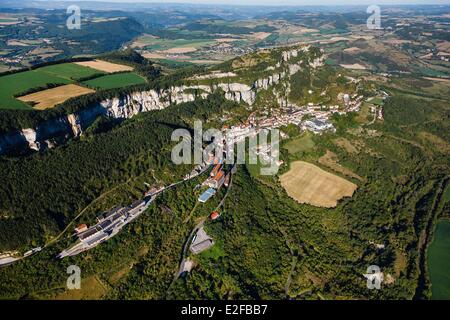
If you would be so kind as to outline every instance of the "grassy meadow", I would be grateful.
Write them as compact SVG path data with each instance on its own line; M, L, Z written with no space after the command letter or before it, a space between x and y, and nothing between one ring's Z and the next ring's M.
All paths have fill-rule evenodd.
M142 84L146 83L145 79L135 73L120 73L116 74L108 75L97 78L83 82L86 85L92 88L99 89L111 89L116 88L133 85Z
M449 274L450 266L450 220L441 220L437 224L433 241L428 250L428 266L430 278L432 286L432 299L435 300L450 299L450 272Z

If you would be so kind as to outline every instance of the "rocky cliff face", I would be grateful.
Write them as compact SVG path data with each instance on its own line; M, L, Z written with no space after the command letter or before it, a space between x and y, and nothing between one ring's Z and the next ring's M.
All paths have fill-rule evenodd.
M173 87L167 90L161 91L152 90L141 92L137 92L118 98L109 99L102 101L76 113L54 119L49 120L40 124L35 128L27 128L19 130L0 136L0 154L11 153L16 153L28 149L30 150L41 151L51 147L68 138L79 137L87 127L89 127L99 116L106 115L114 118L123 119L130 118L139 113L163 109L173 104L177 105L181 103L194 101L196 99L205 99L214 91L220 88L225 92L225 98L233 101L251 104L255 101L255 92L248 86L236 83L222 84L212 87L202 85ZM201 91L198 95L191 93L186 93L187 89Z
M302 61L293 64L288 62L293 58L297 57L300 51L307 51L308 47L286 51L282 55L282 61L276 64L277 69L284 65L284 71L276 72L275 68L269 69L275 71L272 75L256 80L252 86L239 83L221 83L210 86L206 85L196 85L173 87L169 89L160 91L154 90L133 93L122 97L104 100L76 113L50 120L40 124L35 128L28 128L16 131L0 136L0 154L13 153L28 150L40 151L54 146L70 138L78 137L100 116L104 115L119 119L131 118L138 113L164 109L173 104L178 104L206 98L212 93L218 90L222 90L226 99L240 103L241 102L251 105L255 103L257 93L279 83L284 78L301 70ZM314 67L319 66L322 61L318 60L313 62ZM196 94L191 92L201 92Z

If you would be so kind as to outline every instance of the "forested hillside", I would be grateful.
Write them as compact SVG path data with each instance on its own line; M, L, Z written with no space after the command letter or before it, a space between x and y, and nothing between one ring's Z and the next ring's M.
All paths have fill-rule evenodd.
M0 161L2 181L1 191L0 249L10 249L27 246L31 241L37 245L55 235L64 228L71 219L91 201L112 187L153 170L167 183L175 180L188 172L189 168L175 166L170 160L170 137L174 128L189 127L185 119L202 119L222 109L226 110L234 104L225 101L218 94L208 100L189 103L179 107L172 107L165 110L143 115L132 121L126 122L108 131L103 129L111 126L101 122L79 141L72 141L65 146L40 154L36 154L23 158L2 158Z
M191 171L192 166L175 166L170 159L172 145L170 138L174 128L192 129L194 119L203 120L204 128L222 126L225 120L232 124L245 122L250 114L264 105L257 99L253 110L247 105L226 100L220 91L204 99L138 115L120 122L106 117L100 118L79 138L50 150L21 157L0 157L0 251L18 250L22 253L34 246L45 246L42 252L0 269L0 298L59 298L65 294L66 268L73 263L81 267L86 285L80 295L102 288L95 298L128 299L394 299L428 298L430 294L424 255L430 233L437 218L446 213L446 207L440 204L442 194L448 184L449 160L449 108L447 100L396 90L390 82L383 85L389 96L383 104L384 120L370 122L372 116L364 104L362 114L335 115L331 120L338 130L316 135L302 133L295 124L280 128L286 134L280 154L284 164L276 176L261 176L253 165L239 165L218 220L205 222L205 230L216 241L212 248L190 258L195 262L192 271L184 277L174 278L183 255L183 247L191 230L214 210L224 195L224 188L206 204L198 203L200 177L180 185L159 197L145 213L112 239L85 253L62 260L55 259L56 254L73 242L70 230L64 230L69 223L92 223L99 214L119 205L127 205L141 197L149 185L165 185L178 180ZM309 162L357 185L355 194L340 201L336 207L326 208L299 203L289 196L280 183L280 175L288 171L291 163L300 160ZM293 74L290 84L294 87L354 89L335 68L327 66L322 72ZM155 81L145 87L163 87L179 83L196 72L192 68L163 78L137 55L125 56L115 53L103 57L115 61L140 63ZM237 72L236 79L250 83L269 72L263 59L250 67L242 66L249 61L239 58L220 67ZM140 88L136 87L115 91L107 91L67 102L54 113L80 109L98 98ZM382 290L368 291L364 275L369 265L379 265L386 278ZM307 93L299 90L290 97L300 103ZM277 59L282 54L262 52L261 57ZM375 91L376 83L363 82L368 92ZM23 113L17 113L17 121L36 121L33 117L22 119ZM336 80L337 84L326 86L330 80ZM314 48L312 58L320 53Z

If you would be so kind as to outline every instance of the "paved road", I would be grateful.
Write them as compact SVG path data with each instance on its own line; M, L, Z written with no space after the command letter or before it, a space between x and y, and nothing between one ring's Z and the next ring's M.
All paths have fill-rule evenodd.
M193 229L187 238L184 245L183 246L180 265L178 271L175 275L174 281L179 278L183 271L182 272L187 255L187 251L193 237L198 230L202 227L203 227L204 223L206 220L205 216Z
M178 271L177 272L172 283L177 279L179 278L183 271L183 270L187 255L187 250L195 233L202 227L203 227L205 220L206 222L207 217L203 217L199 223L195 226L187 238L183 247L181 256L181 260ZM224 203L228 195L232 185L233 180L231 175L230 179L230 183L228 187L227 186L227 191L223 198L214 211L218 211L219 209Z

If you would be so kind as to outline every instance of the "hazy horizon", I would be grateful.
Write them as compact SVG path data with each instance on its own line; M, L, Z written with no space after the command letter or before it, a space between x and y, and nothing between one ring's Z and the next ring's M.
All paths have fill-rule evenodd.
M217 1L209 0L140 0L136 1L130 0L76 0L74 1L103 2L126 3L164 3L183 4L228 5L239 5L284 6L296 6L345 5L370 5L374 4L379 5L450 5L450 0L436 0L432 1L416 0L413 1L409 0L344 0L319 0L315 1L307 0L215 0ZM41 1L61 1L74 2L73 0L38 0Z

